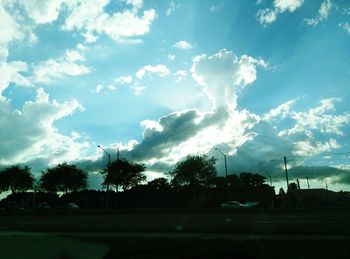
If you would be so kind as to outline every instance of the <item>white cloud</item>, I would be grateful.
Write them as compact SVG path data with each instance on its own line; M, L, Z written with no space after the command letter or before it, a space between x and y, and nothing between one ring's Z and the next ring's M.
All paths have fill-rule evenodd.
M263 116L263 120L269 121L274 119L280 117L283 119L289 115L290 115L291 107L296 103L297 99L293 99L286 102L273 109L271 109L268 113Z
M72 62L81 61L85 61L85 57L78 52L79 51L73 50L67 50L66 53L66 57L67 61Z
M211 6L209 9L210 12L215 12L219 10L221 8L218 6Z
M16 21L4 8L2 3L0 1L0 24L6 26L1 26L0 41L0 62L6 60L8 55L8 45L11 41L23 39L24 35L20 28L20 26Z
M350 113L345 113L338 115L330 114L336 112L334 103L342 100L338 98L330 98L328 99L324 99L320 101L320 105L305 112L295 112L291 113L290 117L296 121L295 126L290 129L280 132L280 136L281 135L289 134L288 135L298 134L307 130L317 130L324 134L335 134L341 136L344 134L341 129L344 125L350 123Z
M26 63L25 63L21 61L14 61L9 63L5 62L0 62L0 97L2 93L7 87L8 87L10 83L14 83L21 86L28 86L26 87L32 86L32 84L27 78L22 75L21 76L21 72L26 72L28 68Z
M159 132L163 131L164 128L163 127L160 123L152 120L144 120L140 122L140 125L144 128L143 135L144 138L148 136L147 135L148 132L152 132L154 130Z
M139 96L137 95L141 95L146 88L142 86L136 85L135 85L131 87L133 91L134 95Z
M169 4L169 6L166 11L165 14L167 16L173 15L172 14L177 8L179 8L179 5L175 5L174 1L171 1Z
M192 76L198 84L204 87L204 91L213 102L213 107L218 107L232 103L232 101L235 97L235 92L237 88L243 88L256 80L257 66L266 67L266 62L261 59L256 59L246 55L242 55L239 59L233 52L223 49L211 56L203 55L196 56L193 60L193 64L191 70Z
M169 54L168 57L168 59L172 61L175 60L176 56L176 55L173 54Z
M114 82L117 82L115 83L123 85L126 84L131 84L133 80L131 75L127 75L129 76L122 76L115 79L114 78Z
M141 8L143 4L143 0L126 0L127 4L129 4L133 6L133 8L137 9L137 10Z
M36 82L44 83L46 84L50 84L54 78L61 78L67 75L72 76L76 76L91 73L91 68L85 66L76 62L85 60L83 56L77 51L73 50L67 50L64 56L57 59L50 59L46 61L40 63L34 67L33 75L32 79Z
M84 45L80 43L78 45L77 43L77 47L76 45L77 49L78 49L82 51L86 51L88 48Z
M268 8L264 9L260 9L256 15L257 20L258 18L259 23L265 26L273 22L277 19L277 12Z
M192 48L191 44L184 40L182 40L177 42L172 46L175 48L181 49L185 49L187 50Z
M164 65L160 64L154 66L148 65L147 65L143 67L136 72L136 76L138 79L142 79L146 74L155 74L161 77L165 77L169 75L170 73L169 69Z
M296 155L305 157L317 155L324 152L333 150L342 147L338 144L336 140L332 138L329 139L329 140L323 143L319 141L314 141L313 139L309 139L302 141L297 142L295 143L296 147L296 151L293 153Z
M37 24L42 24L49 23L56 20L58 18L62 4L65 0L52 0L48 1L36 0L26 1L28 0L18 0L19 3L24 6L25 9L29 17L33 19Z
M174 74L176 77L176 82L180 82L187 76L187 72L184 70L179 70L174 73Z
M244 54L239 60L233 53L226 50L221 51L209 57L205 55L198 56L193 59L192 72L195 79L201 84L205 85L204 89L217 105L211 112L202 112L195 109L190 109L182 111L174 112L162 117L158 121L150 120L145 120L141 124L144 129L143 134L143 141L139 143L129 152L129 156L133 159L140 160L151 164L155 162L159 163L172 164L189 154L204 153L208 153L215 145L226 144L228 154L233 154L238 147L248 141L254 138L255 134L247 132L251 128L260 121L260 117L245 110L239 111L236 107L236 99L235 88L242 87L253 82L256 78L256 72L251 66L263 65L262 60L256 60ZM179 70L173 75L182 76L186 76L187 72L183 70Z
M174 164L187 155L200 153L212 156L219 156L213 147L217 147L227 154L229 170L236 172L246 170L254 172L258 170L269 170L280 173L283 165L283 156L302 155L315 155L341 147L336 138L342 134L341 127L350 121L350 114L332 115L336 112L334 103L340 99L326 99L321 101L320 105L305 112L296 112L291 109L298 99L290 100L272 109L268 113L260 115L255 114L245 109L239 110L237 104L237 92L257 80L257 67L266 67L266 62L246 55L238 57L232 52L224 49L213 55L202 54L193 58L191 73L194 79L211 99L215 105L211 111L201 111L195 108L172 112L155 120L143 120L140 125L143 129L143 139L139 141L132 141L133 145L127 149L122 149L123 157L137 161L146 163L148 168L155 171L169 171ZM295 123L282 134L274 124L280 120L287 119ZM305 159L298 158L290 162L291 166L301 165ZM136 81L132 88L136 90L144 88ZM218 168L223 168L223 159L218 159ZM186 75L181 70L173 74ZM326 134L334 134L330 137ZM319 139L320 133L323 138Z
M344 23L339 23L338 26L343 29L350 35L350 23L346 22Z
M89 145L86 141L78 142L76 133L70 136L62 135L53 125L56 121L72 114L78 110L83 110L83 107L75 100L59 103L54 100L50 102L48 94L43 89L38 88L35 101L27 101L23 106L21 110L14 110L10 107L10 103L5 100L0 100L0 113L2 129L0 136L0 144L2 148L0 150L0 164L24 163L36 159L44 159L48 164L66 161L71 161L79 158L81 151Z
M132 5L132 9L110 14L104 11L104 9L109 2L108 0L88 0L83 1L78 1L69 5L69 14L62 29L70 31L73 30L79 30L85 38L87 42L92 42L96 41L99 35L104 34L116 41L128 42L128 39L138 36L141 36L149 32L151 24L156 17L156 13L154 9L145 10L141 15L138 14L143 2L144 1L132 0L134 1L128 0L127 4Z
M304 1L305 0L274 0L274 4L275 8L277 8L281 13L286 11L293 12L297 9L300 8Z
M278 14L283 13L287 11L289 12L293 12L300 8L304 2L304 0L274 0L273 4L273 8L267 8L258 10L256 17L261 25L266 26L276 21L277 19Z
M305 23L308 25L312 25L314 26L318 24L318 23L323 21L327 19L331 10L332 6L332 4L330 0L325 0L321 5L319 10L318 13L319 13L317 17L310 19L304 19Z
M114 85L108 85L108 89L114 91L117 89Z
M100 93L103 88L104 87L100 84L98 84L95 89L95 93Z
M348 15L350 15L350 8L342 8L342 13Z

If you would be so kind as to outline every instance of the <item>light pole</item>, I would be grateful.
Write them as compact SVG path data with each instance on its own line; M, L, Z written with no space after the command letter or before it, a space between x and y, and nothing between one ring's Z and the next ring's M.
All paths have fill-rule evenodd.
M109 204L109 181L110 165L111 157L110 155L102 146L98 145L98 148L102 149L103 151L108 157L107 174L107 182L106 199L106 207L108 210Z
M221 151L220 149L216 148L215 149L215 150L222 154L224 156L225 170L226 187L226 189L225 198L227 202L228 194L228 186L227 171L227 163L226 154Z

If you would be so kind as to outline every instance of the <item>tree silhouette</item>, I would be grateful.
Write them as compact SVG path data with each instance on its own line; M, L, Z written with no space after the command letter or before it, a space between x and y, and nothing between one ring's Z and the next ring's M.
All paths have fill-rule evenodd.
M258 174L246 173L241 173L239 177L240 185L244 187L258 187L263 185L265 181L266 177L263 176Z
M210 182L209 187L213 188L222 189L224 190L226 187L226 178L221 176L217 176L210 179Z
M0 173L0 192L11 190L12 193L21 192L21 191L25 191L32 188L33 186L34 178L31 174L30 171L30 167L26 166L25 165L22 169L20 166L16 165L17 166L12 166L5 169Z
M175 166L174 170L169 173L174 176L173 181L176 185L181 184L179 185L188 184L191 186L199 186L197 185L209 186L212 179L216 176L216 172L215 165L216 161L214 157L208 159L206 155L195 155L193 156L189 155L182 161L178 162Z
M70 165L66 163L56 165L54 168L48 168L44 173L43 171L40 180L40 187L45 190L51 192L56 192L61 191L66 193L70 190L71 191L75 191L81 189L86 188L87 184L87 173L80 169L75 165Z
M287 193L294 193L298 190L298 186L295 182L291 182L289 185L289 187L287 191Z
M171 187L167 179L162 177L161 178L157 178L153 180L148 182L148 187L153 190L169 190Z
M240 182L240 179L238 175L234 174L231 174L227 176L227 180L229 188L234 189L238 187Z
M124 191L130 188L137 186L141 182L146 180L146 176L144 174L145 167L143 164L133 163L130 162L125 159L119 159L113 162L112 162L109 168L109 173L107 168L102 172L105 176L104 185L110 184L115 186L116 190L121 186Z

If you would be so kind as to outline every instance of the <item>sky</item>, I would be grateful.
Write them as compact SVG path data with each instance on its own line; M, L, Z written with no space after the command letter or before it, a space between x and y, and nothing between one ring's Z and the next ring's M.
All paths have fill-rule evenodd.
M148 179L165 176L177 163L188 155L203 154L217 158L218 175L224 175L224 158L215 148L227 155L228 173L252 172L271 176L277 187L285 187L284 162L286 156L290 181L300 179L301 187L306 188L306 177L310 178L311 188L324 188L326 183L331 190L350 190L350 104L350 2L343 0L215 0L190 0L184 1L144 0L0 0L0 167L23 164L31 166L33 175L38 176L42 170L63 162L74 163L90 172L90 188L100 188L101 177L98 172L107 165L107 157L99 145L115 160L119 148L121 157L146 165Z

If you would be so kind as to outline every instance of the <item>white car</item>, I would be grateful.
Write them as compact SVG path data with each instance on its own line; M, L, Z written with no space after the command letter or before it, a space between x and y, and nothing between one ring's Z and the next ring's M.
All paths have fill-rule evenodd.
M253 202L241 203L237 201L229 201L221 204L221 208L248 208L256 206L260 203L256 202Z

